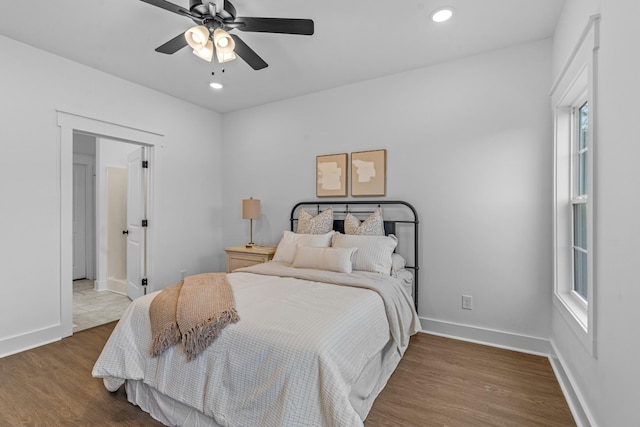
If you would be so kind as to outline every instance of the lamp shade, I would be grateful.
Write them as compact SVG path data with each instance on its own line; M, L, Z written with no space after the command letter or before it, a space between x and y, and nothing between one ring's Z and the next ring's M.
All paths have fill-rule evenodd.
M217 58L219 63L224 63L236 59L236 56L234 52L226 53L217 50L216 53Z
M260 200L251 198L242 200L242 219L258 219L261 213L260 210Z
M216 50L220 51L224 53L229 53L234 51L235 45L235 40L224 30L219 28L214 30L213 39L216 49Z
M194 49L193 52L194 54L202 59L207 61L210 62L212 61L213 53L213 43L209 40L208 40L205 46L198 50Z
M205 26L199 25L188 29L185 33L185 38L190 47L195 50L198 51L206 46L210 36L209 30Z
M216 55L219 63L224 63L236 59L236 56L234 52L235 44L234 40L227 32L219 28L214 30L213 39L216 51Z

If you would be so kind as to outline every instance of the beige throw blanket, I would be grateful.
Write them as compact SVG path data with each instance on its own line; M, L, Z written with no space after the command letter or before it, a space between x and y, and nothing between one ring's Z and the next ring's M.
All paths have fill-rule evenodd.
M149 313L151 323L152 341L151 356L158 356L166 349L182 341L187 360L192 360L212 343L226 325L238 321L239 317L236 311L232 290L225 273L205 273L187 277L181 282L166 288L155 297L151 303Z

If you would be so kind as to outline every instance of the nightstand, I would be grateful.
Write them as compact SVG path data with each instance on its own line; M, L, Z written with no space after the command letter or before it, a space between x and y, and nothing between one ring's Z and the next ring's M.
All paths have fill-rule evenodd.
M227 273L231 272L238 268L245 267L269 261L273 258L277 247L273 245L257 245L262 249L257 249L254 247L248 247L244 246L240 246L228 247L224 249L227 255Z

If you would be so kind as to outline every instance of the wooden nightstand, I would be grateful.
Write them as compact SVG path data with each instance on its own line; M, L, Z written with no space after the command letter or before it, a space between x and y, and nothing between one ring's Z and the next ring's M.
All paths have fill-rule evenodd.
M224 249L227 254L227 273L231 272L238 268L245 267L269 261L273 258L277 247L273 245L259 245L262 249L256 249L253 247L247 247L243 245L243 246L228 247Z

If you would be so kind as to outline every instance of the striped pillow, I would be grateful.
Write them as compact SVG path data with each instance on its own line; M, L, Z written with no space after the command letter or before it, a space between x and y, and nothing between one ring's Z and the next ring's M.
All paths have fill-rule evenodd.
M392 259L392 254L398 243L396 235L380 236L352 235L337 233L333 235L332 243L332 247L341 248L357 248L353 260L353 270L360 271L366 271L382 273L387 275L391 275Z

